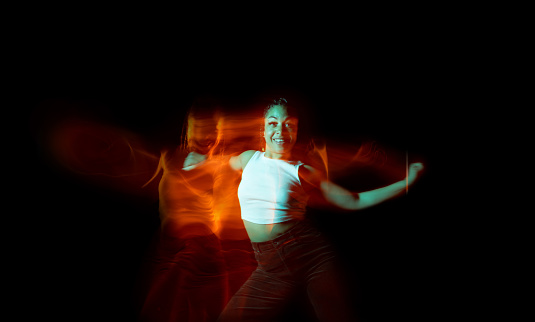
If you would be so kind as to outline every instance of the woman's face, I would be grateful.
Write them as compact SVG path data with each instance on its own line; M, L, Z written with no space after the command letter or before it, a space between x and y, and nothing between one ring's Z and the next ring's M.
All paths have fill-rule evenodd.
M195 148L199 153L204 154L208 153L215 145L217 143L218 139L217 121L211 115L207 116L203 116L189 117L188 122L188 140Z
M265 116L264 122L265 122L263 135L266 143L266 154L276 154L275 156L281 156L288 155L291 151L297 139L298 119L289 115L286 107L279 105L275 105L269 109Z

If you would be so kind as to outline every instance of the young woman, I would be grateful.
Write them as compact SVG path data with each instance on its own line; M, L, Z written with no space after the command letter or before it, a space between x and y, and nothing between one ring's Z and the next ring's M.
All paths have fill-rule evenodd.
M238 256L233 249L223 249L220 238L222 210L217 209L227 191L219 187L220 178L223 174L217 171L217 167L196 167L192 169L181 169L184 161L190 151L209 156L213 153L218 153L220 136L218 129L221 118L216 100L197 100L188 113L183 131L183 141L181 145L162 150L157 175L161 173L158 187L160 227L154 253L150 256L146 275L139 321L161 322L176 321L208 322L215 321L228 301L230 295L229 284L244 283L254 266L242 256ZM241 263L242 269L229 272L227 263L228 258ZM228 200L225 205L228 209Z
M230 158L228 162L231 168L242 173L238 194L243 222L253 247L258 266L249 278L233 296L219 317L219 321L277 321L291 297L303 288L320 321L353 321L353 317L341 288L342 283L339 279L335 263L335 252L324 236L305 219L307 201L312 190L318 190L328 203L347 210L361 210L381 203L404 193L406 186L414 183L423 167L421 163L411 164L406 179L378 189L357 193L353 193L333 183L320 171L298 160L292 152L298 136L298 117L283 98L267 107L264 114L263 138L265 142L265 152L250 150ZM184 168L203 163L206 157L192 152L185 161Z

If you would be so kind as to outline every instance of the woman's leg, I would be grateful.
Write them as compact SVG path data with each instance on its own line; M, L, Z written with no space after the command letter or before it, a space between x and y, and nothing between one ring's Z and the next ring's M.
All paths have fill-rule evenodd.
M300 229L295 235L295 242L285 244L284 256L286 265L291 268L293 274L305 287L306 292L316 314L320 321L335 321L339 322L348 321L355 322L352 305L347 286L348 282L345 277L346 276L342 266L337 259L337 252L328 239L317 229L311 223L305 222Z
M319 320L323 322L331 321L342 322L357 321L356 316L355 308L352 307L351 302L350 295L347 288L347 282L343 280L344 275L335 261L330 260L315 268L313 272L308 276L306 288L307 294Z
M215 321L227 301L227 277L225 263L218 238L213 234L204 235L200 234L196 237L182 238L180 233L170 234L163 231L157 251L153 259L154 265L151 281L140 315L140 321L174 321L178 319L182 321ZM199 231L198 227L192 226L190 231Z
M229 321L233 322L240 321L280 321L280 315L288 301L295 291L296 287L293 283L279 279L261 269L256 269L242 287L236 293L229 302L218 320L222 322Z

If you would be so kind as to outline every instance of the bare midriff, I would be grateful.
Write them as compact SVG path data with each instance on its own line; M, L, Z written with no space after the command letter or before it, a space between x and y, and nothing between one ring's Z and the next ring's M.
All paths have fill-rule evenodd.
M245 228L251 241L254 242L263 242L275 239L277 237L283 234L297 223L299 222L296 220L281 223L267 224L258 224L245 220L243 220Z

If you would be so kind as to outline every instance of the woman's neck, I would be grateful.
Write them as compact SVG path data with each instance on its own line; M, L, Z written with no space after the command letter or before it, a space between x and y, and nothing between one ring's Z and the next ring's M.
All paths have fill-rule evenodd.
M271 151L268 149L266 149L264 156L271 159L282 160L291 160L291 152L287 153L275 153Z

